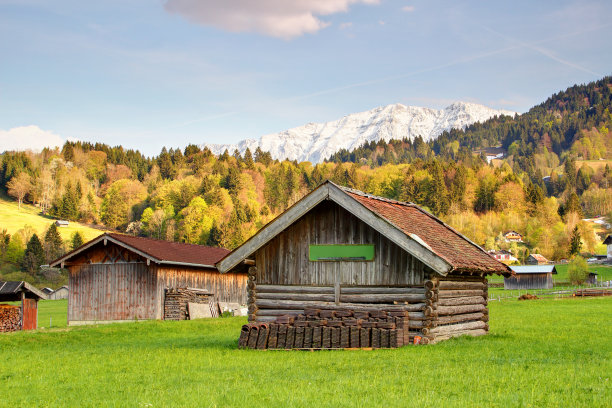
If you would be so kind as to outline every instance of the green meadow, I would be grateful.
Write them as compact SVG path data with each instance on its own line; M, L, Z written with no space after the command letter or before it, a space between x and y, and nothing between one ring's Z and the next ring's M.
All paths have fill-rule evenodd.
M245 318L233 318L172 322L155 321L87 327L56 328L0 335L0 382L2 390L0 406L157 407L320 407L421 407L425 406L462 407L605 407L612 402L612 298L585 298L520 302L516 301L494 302L490 305L490 334L485 337L456 339L431 346L409 346L394 350L282 351L237 350L237 336ZM59 323L66 310L66 301L45 301L40 304L40 326L50 317Z

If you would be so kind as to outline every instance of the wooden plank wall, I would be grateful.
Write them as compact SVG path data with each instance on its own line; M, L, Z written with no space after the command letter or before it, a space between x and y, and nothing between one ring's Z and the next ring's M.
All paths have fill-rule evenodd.
M156 274L143 263L111 263L107 264L87 264L70 267L68 314L68 321L97 321L147 319L154 319L157 305L156 293L157 283Z
M258 271L257 282L263 284L296 285L333 285L337 283L348 285L421 285L424 280L424 271L429 268L350 213L331 201L325 201L277 236L257 252L255 256ZM346 262L311 262L308 258L309 244L375 244L375 260L371 262L364 261Z
M22 330L37 330L37 303L38 303L36 299L24 298L22 302L23 302L22 326Z
M155 313L158 319L163 318L163 302L166 288L183 288L187 287L205 289L212 293L216 302L227 302L238 303L245 306L247 302L247 294L246 290L247 278L247 273L234 273L230 272L222 274L215 270L209 270L181 268L166 266L157 266L157 290L156 295L159 299Z

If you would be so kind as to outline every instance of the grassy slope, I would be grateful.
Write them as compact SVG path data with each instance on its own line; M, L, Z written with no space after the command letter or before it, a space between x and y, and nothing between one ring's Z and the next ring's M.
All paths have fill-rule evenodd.
M453 340L433 346L407 347L398 350L305 352L295 351L244 351L236 349L236 338L244 318L173 322L148 322L38 331L0 335L0 382L10 393L3 393L2 406L118 406L149 407L168 406L197 407L234 406L238 407L273 406L492 406L606 406L612 398L612 347L608 339L612 336L612 299L594 298L523 302L502 302L491 305L491 334L485 337ZM41 303L41 315L44 308L57 306L52 302Z
M40 210L31 205L23 204L20 210L16 201L8 200L4 197L0 197L0 229L7 229L8 233L13 234L26 225L30 226L36 230L40 237L54 220L51 218L40 215ZM69 240L71 236L76 230L83 234L85 241L92 239L104 232L72 221L69 226L60 228L58 230L64 240Z

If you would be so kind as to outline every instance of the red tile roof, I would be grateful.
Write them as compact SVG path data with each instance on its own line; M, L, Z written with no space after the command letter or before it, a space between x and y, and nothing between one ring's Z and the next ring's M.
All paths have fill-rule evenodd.
M107 233L106 235L115 239L139 251L144 253L157 260L161 261L213 266L231 251L224 248L202 246L202 245L171 242L146 238L113 233Z
M348 194L371 211L383 218L408 235L415 234L430 247L432 251L452 265L454 271L461 272L473 271L478 272L503 273L511 273L509 268L489 255L481 248L437 218L411 203L406 203L374 196L350 189L340 187Z

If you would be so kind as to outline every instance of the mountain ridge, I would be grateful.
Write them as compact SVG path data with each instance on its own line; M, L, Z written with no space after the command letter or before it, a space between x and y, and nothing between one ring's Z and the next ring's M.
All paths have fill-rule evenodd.
M342 149L352 150L366 142L407 138L412 139L420 136L426 141L433 140L445 131L452 129L463 129L467 126L476 122L482 122L495 116L505 115L514 116L516 112L490 108L479 104L464 102L455 102L440 110L424 107L409 106L397 103L378 107L367 111L349 114L339 119L327 122L317 123L312 122L276 133L264 135L259 139L246 139L234 144L203 144L215 154L222 154L226 149L230 153L237 149L243 155L248 147L253 153L258 147L270 153L273 159L285 159L318 163L323 161Z

